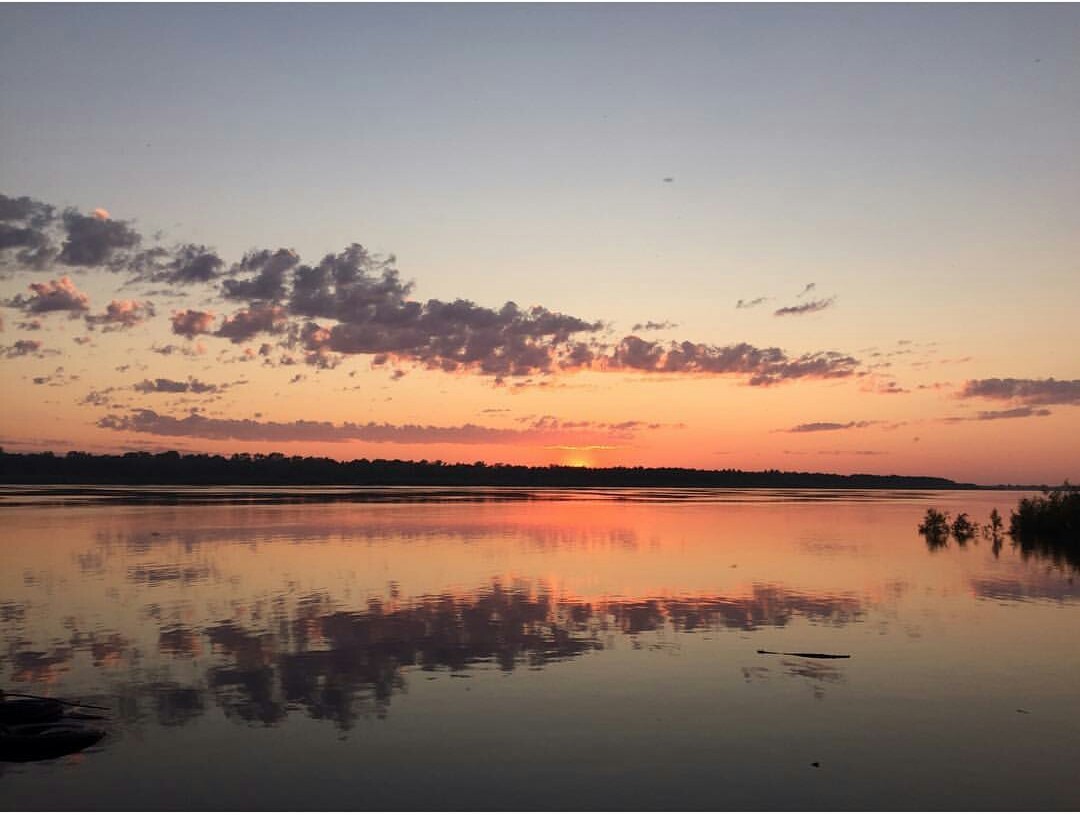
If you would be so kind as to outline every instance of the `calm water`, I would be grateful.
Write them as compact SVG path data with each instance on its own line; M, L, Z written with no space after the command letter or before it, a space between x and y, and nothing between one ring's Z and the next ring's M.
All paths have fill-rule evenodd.
M364 502L283 502L281 491L188 491L200 501L163 505L120 490L81 495L8 489L0 501L0 687L108 703L115 711L108 738L84 754L36 764L0 764L0 807L7 809L763 809L1074 809L1080 806L1080 594L1071 565L984 540L931 551L915 530L926 506L966 511L983 523L995 505L1007 518L1020 493L609 491L558 493L378 490ZM757 650L851 654L843 661L758 654Z

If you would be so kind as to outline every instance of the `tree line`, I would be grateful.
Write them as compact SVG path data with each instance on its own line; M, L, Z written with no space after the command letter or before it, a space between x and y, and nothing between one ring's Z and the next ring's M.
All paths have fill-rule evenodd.
M348 485L381 486L618 487L722 487L902 489L959 489L976 487L939 477L917 476L791 472L777 470L749 471L734 469L711 470L667 467L617 467L595 468L557 465L539 466L475 463L448 463L440 460L360 459L344 461L323 457L238 453L231 455L131 452L110 456L73 451L61 456L51 452L13 453L0 449L0 483L13 484L229 485L278 486Z

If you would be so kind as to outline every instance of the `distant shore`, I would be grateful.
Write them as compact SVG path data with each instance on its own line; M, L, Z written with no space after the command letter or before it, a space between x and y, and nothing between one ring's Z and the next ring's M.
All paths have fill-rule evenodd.
M758 471L641 467L590 468L554 465L538 466L373 459L339 461L329 458L288 456L278 453L221 455L135 452L118 455L95 455L81 452L55 453L11 453L0 450L0 484L75 485L290 487L341 487L407 486L412 487L701 488L912 489L930 490L1041 489L1042 485L979 485L931 476L820 473L771 470Z

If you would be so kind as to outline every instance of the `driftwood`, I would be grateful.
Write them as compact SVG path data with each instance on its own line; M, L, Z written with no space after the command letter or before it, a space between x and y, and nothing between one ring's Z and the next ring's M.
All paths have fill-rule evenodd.
M833 654L821 653L799 652L780 652L758 649L757 653L762 654L790 656L817 659L845 659L852 657L848 654Z

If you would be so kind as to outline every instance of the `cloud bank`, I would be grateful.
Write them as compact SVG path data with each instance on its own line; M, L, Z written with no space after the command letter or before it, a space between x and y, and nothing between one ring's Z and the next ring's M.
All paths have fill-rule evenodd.
M394 257L374 254L356 242L309 265L290 249L255 249L230 266L211 247L190 243L172 247L148 246L132 223L112 218L104 210L85 215L71 209L59 211L34 199L0 197L0 265L34 271L58 267L93 268L125 273L132 285L168 283L171 293L201 300L171 314L171 332L188 339L210 334L239 345L262 337L275 340L293 356L298 350L309 365L331 368L345 355L370 355L376 364L410 364L447 372L469 372L496 377L525 377L575 371L641 371L659 374L721 375L744 378L750 385L769 385L797 379L845 377L855 373L856 358L830 350L792 356L777 348L760 348L744 343L713 345L688 341L660 345L629 334L613 344L603 339L604 322L559 312L542 305L486 307L465 298L413 300L413 283L400 278ZM62 311L77 314L89 311L89 302L67 276L30 286L34 296L17 298L17 306L27 312ZM152 315L148 304L118 300L87 322L118 328L129 327ZM212 295L241 304L215 327L216 314L205 306ZM803 313L828 307L832 299L781 309L778 313ZM654 331L673 327L672 323L650 321L636 326L635 330ZM765 297L737 305L749 308L765 301Z
M1032 405L1076 405L1080 404L1080 380L1032 379L992 378L968 380L956 395L960 398L981 398L995 400L1016 400Z
M193 413L182 418L160 414L153 410L139 409L124 415L110 414L99 420L96 426L111 430L177 437L189 437L220 440L283 442L364 442L410 444L458 444L462 445L531 443L539 445L572 444L597 444L612 440L624 440L631 437L628 431L582 431L560 427L494 428L469 423L460 426L398 425L371 422L364 424L348 422L340 424L304 420L285 422L212 418Z

